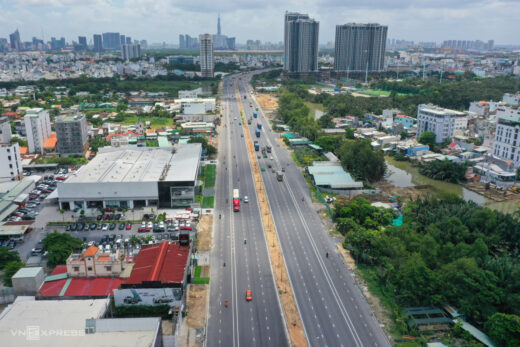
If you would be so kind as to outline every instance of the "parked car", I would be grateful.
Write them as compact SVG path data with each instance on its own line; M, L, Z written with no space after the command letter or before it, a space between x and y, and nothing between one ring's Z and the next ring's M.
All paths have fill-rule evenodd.
M114 223L110 223L109 228L109 230L114 230L116 226L116 224Z
M124 230L126 225L124 224L126 223L120 223L118 229L119 230Z
M96 230L97 226L97 224L95 223L91 223L90 228L92 230Z
M107 231L109 226L108 225L106 222L104 225L103 223L102 229L103 231Z
M132 227L132 223L128 222L126 225L126 230L130 230Z
M132 296L126 296L124 299L124 303L127 304L136 304L140 301L142 301L136 297Z

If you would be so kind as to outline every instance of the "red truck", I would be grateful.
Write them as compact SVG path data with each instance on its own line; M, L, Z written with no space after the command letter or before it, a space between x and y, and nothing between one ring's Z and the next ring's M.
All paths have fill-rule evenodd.
M233 192L233 211L236 212L240 211L240 202L239 189L234 189Z

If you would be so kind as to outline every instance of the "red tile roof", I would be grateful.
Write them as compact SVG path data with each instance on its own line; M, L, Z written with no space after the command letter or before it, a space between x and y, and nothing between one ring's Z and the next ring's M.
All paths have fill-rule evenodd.
M113 277L98 277L94 278L68 278L45 282L42 286L37 296L42 297L58 297L66 283L70 280L70 283L63 296L98 296L105 297L110 294L113 294L113 290L119 288L121 284L125 282L125 279ZM66 266L62 265L55 268L51 275L56 275L68 272Z
M138 255L134 266L130 276L125 284L140 284L144 282L178 283L182 283L184 279L190 251L188 246L181 246L177 243L171 243L164 241L159 244L141 250Z

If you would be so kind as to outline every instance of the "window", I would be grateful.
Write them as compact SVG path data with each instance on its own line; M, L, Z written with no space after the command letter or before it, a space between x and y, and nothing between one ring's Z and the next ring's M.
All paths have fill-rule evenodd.
M105 270L107 271L111 271L112 270L112 266L105 266Z
M73 269L74 272L79 272L79 266L74 266Z
M90 265L87 269L88 271L92 271L92 267Z

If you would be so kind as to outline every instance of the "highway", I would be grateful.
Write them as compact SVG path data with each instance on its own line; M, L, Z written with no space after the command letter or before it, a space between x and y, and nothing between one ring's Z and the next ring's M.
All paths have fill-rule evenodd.
M272 150L267 159L259 159L260 167L267 169L262 174L271 210L298 307L308 341L311 346L390 346L390 342L375 319L367 302L347 270L346 264L336 248L319 216L312 207L308 186L300 170L294 163L288 151L280 146L276 139L280 136L272 131L258 104L251 96L249 81L252 74L248 73L239 80L239 89L245 112L246 119L252 118L254 109L259 108L259 120L263 125L259 146L271 145ZM285 168L284 182L279 182L272 170L267 168L268 162L276 169ZM256 140L255 132L257 121L254 117L249 129L252 138ZM245 94L247 99L242 99ZM249 102L253 103L251 108Z
M254 183L240 120L240 114L236 100L234 79L230 77L224 79L222 102L222 124L219 128L219 146L215 200L213 243L210 261L211 266L209 312L205 344L209 346L288 346L288 340L270 264ZM232 189L239 189L241 198L248 195L249 203L242 201L240 212L233 212L232 203ZM253 300L247 302L244 297L248 289L252 291ZM230 301L227 308L224 304L226 300Z

